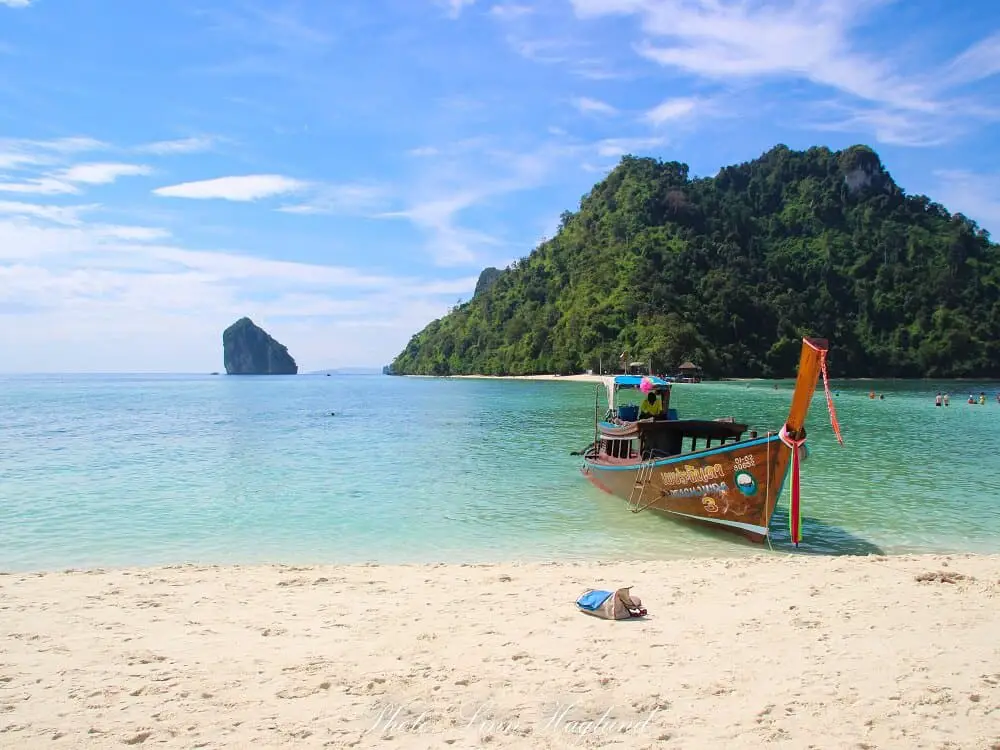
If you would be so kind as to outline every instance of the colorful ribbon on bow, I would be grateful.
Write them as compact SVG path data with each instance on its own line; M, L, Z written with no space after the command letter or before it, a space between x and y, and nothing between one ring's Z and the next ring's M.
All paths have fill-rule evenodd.
M789 521L789 528L791 540L797 548L801 538L800 485L800 451L806 442L805 438L794 439L790 437L784 425L779 432L779 438L791 451L791 482Z
M815 347L810 342L806 341L807 344L819 352L820 360L820 365L823 378L825 395L832 428L837 439L840 445L844 444L831 393L829 382L827 364L827 350Z

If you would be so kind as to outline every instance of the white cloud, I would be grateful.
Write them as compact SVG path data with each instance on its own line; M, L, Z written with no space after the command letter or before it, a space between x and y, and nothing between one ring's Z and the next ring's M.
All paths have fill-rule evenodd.
M498 244L496 239L481 232L460 227L456 222L459 213L477 203L485 196L482 191L471 190L417 202L400 211L383 213L380 218L395 218L406 219L430 235L427 245L428 250L440 266L470 265L477 262L478 255L476 251L479 246Z
M654 126L660 126L666 123L691 117L699 107L700 101L695 97L677 97L668 99L646 112L644 119Z
M408 150L406 153L411 156L418 157L430 157L439 155L441 153L438 148L431 146L423 146Z
M271 174L230 176L200 181L189 182L155 189L154 194L165 197L196 199L218 199L243 202L299 191L307 187L308 183L286 176Z
M949 95L949 88L1000 73L1000 32L980 41L937 71L909 77L900 73L902 67L884 47L870 52L861 51L853 34L875 8L894 0L817 0L809 3L765 0L570 0L579 19L590 20L612 15L634 15L639 19L643 37L633 46L639 55L660 65L729 87L735 81L755 83L770 78L801 79L834 91L841 99L836 106L848 111L847 118L825 124L831 129L874 131L884 143L926 145L950 139L977 122L996 121L1000 116L971 98L957 99ZM677 110L669 109L664 114L675 115Z
M596 144L596 151L599 156L616 158L632 153L638 153L654 149L665 144L665 139L657 137L647 138L615 138L603 139Z
M247 314L288 346L303 370L337 365L384 364L403 347L416 328L445 313L456 297L471 294L476 277L425 279L378 274L348 267L278 261L230 253L195 251L159 242L167 233L156 228L78 223L74 226L52 226L45 211L0 203L12 218L0 217L0 350L6 352L1 366L4 371L207 371L221 369L221 331L237 318Z
M67 194L79 193L79 188L65 181L47 177L29 179L19 182L10 182L0 183L0 192L44 195Z
M974 44L954 59L945 70L945 77L950 83L959 84L981 80L1000 73L1000 30L986 38Z
M0 0L0 5L2 5L13 8L26 8L31 4L32 0Z
M299 204L283 206L277 210L285 213L304 214L360 214L373 213L384 208L389 198L388 192L384 187L368 184L334 184L319 187L315 195L309 201Z
M396 199L403 204L403 208L378 214L379 218L407 220L427 235L426 251L439 266L479 266L506 243L503 239L486 231L465 226L461 222L463 212L502 196L542 186L561 165L571 163L587 146L565 142L564 138L549 141L527 150L498 148L485 138L454 142L415 183L397 193Z
M606 115L615 115L619 112L615 107L603 101L587 97L580 97L572 101L573 105L582 113L586 114L590 113Z
M446 9L447 15L449 18L456 19L460 16L464 8L472 6L476 0L437 0L438 4L443 5Z
M66 206L48 205L0 200L0 214L35 218L42 219L58 224L70 226L79 225L82 221L81 214L99 208L99 204Z
M534 13L535 9L531 6L520 4L506 3L508 4L495 4L490 9L491 16L505 21L524 17Z
M95 237L108 238L127 241L148 242L167 239L172 235L169 231L161 228L151 227L120 225L106 225L94 224L89 228Z
M180 139L159 141L150 143L137 147L136 151L158 155L170 155L196 153L210 150L215 144L215 139L210 137L190 137Z
M80 192L79 184L95 185L112 183L119 177L124 176L150 174L149 168L141 164L107 163L85 163L46 173L39 177L26 177L18 181L11 181L0 183L0 192L43 195L75 194ZM13 167L22 171L31 166L53 160L48 154L27 150L19 152L14 151L6 153L6 161ZM0 153L0 160L5 157Z
M856 53L848 42L848 32L876 2L868 0L821 0L807 4L766 1L753 5L732 0L696 0L692 2L643 0L570 0L580 18L590 18L613 14L640 14L644 32L655 41L645 41L637 47L640 54L656 62L708 78L717 79L779 75L808 78L814 82L833 87L862 98L921 108L935 107L914 86L894 76L884 62Z
M107 148L106 144L91 138L81 137L69 137L50 140L13 139L0 139L0 169L16 169L28 166L54 164L64 159L70 154L101 150Z
M73 166L59 173L57 178L73 183L79 183L96 185L101 184L109 184L124 176L137 176L148 175L151 171L148 166L134 164L106 162L102 163L86 163Z

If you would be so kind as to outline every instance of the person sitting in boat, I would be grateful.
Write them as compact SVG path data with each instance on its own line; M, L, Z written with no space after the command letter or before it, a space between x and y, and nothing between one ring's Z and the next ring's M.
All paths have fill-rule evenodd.
M641 402L639 413L639 419L655 418L663 415L663 409L662 400L657 398L657 393L654 391L650 391L646 399Z

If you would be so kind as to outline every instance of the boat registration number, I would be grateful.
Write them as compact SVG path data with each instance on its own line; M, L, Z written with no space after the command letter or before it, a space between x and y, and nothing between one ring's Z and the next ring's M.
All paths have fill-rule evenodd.
M752 455L739 456L734 459L734 468L737 470L747 469L756 465L755 457Z

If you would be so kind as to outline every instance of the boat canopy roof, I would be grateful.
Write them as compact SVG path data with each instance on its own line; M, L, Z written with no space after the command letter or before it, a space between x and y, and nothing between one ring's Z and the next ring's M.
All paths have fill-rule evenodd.
M643 380L649 380L654 387L659 388L664 388L670 385L667 381L654 376L622 375L618 375L613 378L613 385L616 390L621 389L636 389L640 387Z
M608 405L609 409L614 410L616 407L616 401L615 394L620 390L639 390L643 380L649 380L656 390L667 390L672 385L669 381L653 376L623 375L616 376L608 376L604 378L604 383Z

